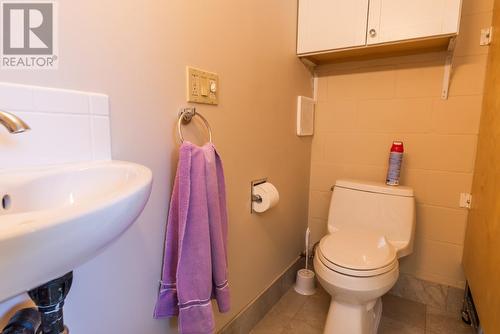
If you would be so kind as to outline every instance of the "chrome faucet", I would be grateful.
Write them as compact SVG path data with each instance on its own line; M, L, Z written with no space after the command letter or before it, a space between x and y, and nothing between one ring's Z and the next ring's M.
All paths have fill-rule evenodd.
M12 114L7 112L3 111L0 110L0 124L2 124L10 133L15 134L21 133L31 129L30 128L23 120Z

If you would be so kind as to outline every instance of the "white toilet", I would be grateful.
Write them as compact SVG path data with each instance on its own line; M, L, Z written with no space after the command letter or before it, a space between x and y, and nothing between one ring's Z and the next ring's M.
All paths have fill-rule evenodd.
M381 297L393 287L399 276L398 258L412 254L415 223L415 203L413 189L401 186L395 187L379 183L348 180L338 180L335 185L330 205L328 221L328 235L321 240L314 259L314 266L319 282L332 297L324 332L326 334L376 334L382 311Z

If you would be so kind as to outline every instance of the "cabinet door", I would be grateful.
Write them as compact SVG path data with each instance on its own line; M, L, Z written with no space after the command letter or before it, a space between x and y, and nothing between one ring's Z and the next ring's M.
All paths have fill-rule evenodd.
M301 54L366 45L366 28L368 17L368 4L369 0L299 0L298 27L297 53Z
M391 42L419 38L458 33L461 7L461 0L370 0L370 9L368 25L367 40L368 45L380 43Z

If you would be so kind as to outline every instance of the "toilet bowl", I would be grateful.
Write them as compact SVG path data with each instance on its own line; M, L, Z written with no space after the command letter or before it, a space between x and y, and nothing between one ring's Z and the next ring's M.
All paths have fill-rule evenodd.
M398 258L412 253L415 218L413 191L409 188L391 189L384 185L358 181L342 180L336 183L330 207L328 227L329 233L319 242L314 259L314 267L320 284L332 297L324 330L324 334L376 334L382 313L381 297L393 287L399 277L399 265Z

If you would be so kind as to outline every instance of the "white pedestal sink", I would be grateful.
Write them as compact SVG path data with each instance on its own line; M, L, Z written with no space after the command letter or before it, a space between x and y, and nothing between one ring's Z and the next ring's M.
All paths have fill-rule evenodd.
M0 172L0 302L38 286L67 273L97 255L101 249L119 237L137 218L145 206L151 191L152 181L152 173L148 168L132 163L112 161L24 169L11 171L5 170Z

